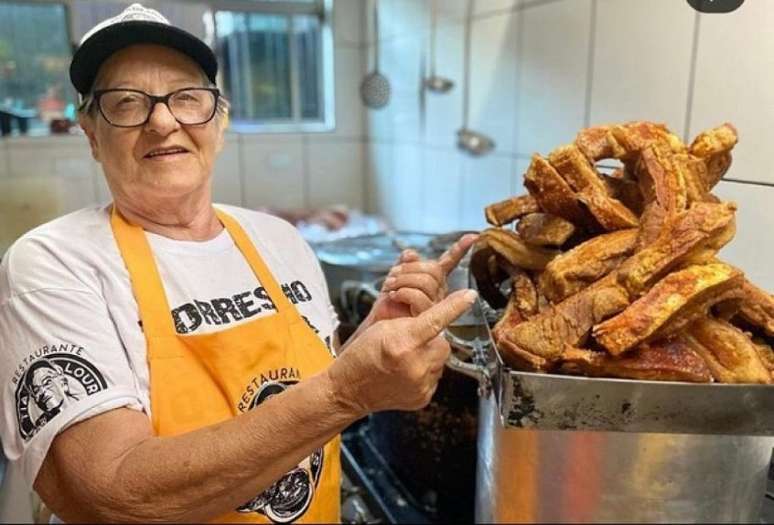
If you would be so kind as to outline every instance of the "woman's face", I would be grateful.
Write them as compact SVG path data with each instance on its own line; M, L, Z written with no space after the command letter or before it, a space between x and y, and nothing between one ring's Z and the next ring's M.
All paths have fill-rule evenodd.
M114 198L134 207L146 207L162 200L184 197L196 192L208 191L214 161L222 146L223 130L221 119L217 116L205 124L193 126L179 124L162 102L154 106L149 120L145 125L132 128L120 128L112 126L96 111L81 120L89 139L94 157L101 164ZM203 87L203 73L196 63L183 54L165 47L153 45L135 45L115 53L101 66L96 83L97 89L129 88L143 91L152 95L164 95L175 90L187 87ZM177 151L170 148L181 149L176 153L157 155L160 151Z

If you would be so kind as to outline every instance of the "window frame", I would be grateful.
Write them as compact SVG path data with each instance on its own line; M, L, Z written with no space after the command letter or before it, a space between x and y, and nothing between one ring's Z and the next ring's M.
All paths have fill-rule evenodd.
M323 115L321 120L304 119L301 114L299 75L299 62L291 58L290 68L291 106L292 115L290 119L260 122L230 122L229 129L238 133L316 133L329 132L335 130L335 96L333 24L332 9L333 0L318 0L313 3L286 1L238 0L208 0L210 21L213 28L214 50L220 64L224 61L217 43L217 26L216 15L218 11L230 11L287 15L291 33L293 29L293 14L309 14L318 16L320 23L320 47L321 59L319 84L322 94L321 100ZM289 56L297 58L295 38L289 38ZM223 76L219 75L218 87L224 92Z
M306 120L301 117L298 60L291 60L291 106L293 114L292 119L261 122L242 122L229 124L229 131L240 133L321 133L334 131L336 126L335 83L335 51L333 29L333 0L317 0L313 2L299 2L290 0L194 0L206 8L210 26L213 30L211 37L212 47L222 67L221 51L217 45L217 36L216 16L217 11L235 11L287 15L292 29L292 15L299 14L316 15L320 21L320 51L321 57L319 87L322 91L321 101L323 114L322 120ZM73 0L0 0L0 3L35 4L56 4L64 6L66 21L66 30L71 48L68 52L72 55L77 44L74 40L75 24L73 13ZM223 84L223 77L221 73L218 77L218 88L226 95ZM290 56L293 57L296 44L294 38L290 38ZM151 8L157 8L155 0L147 0L144 5ZM119 3L127 0L105 0L109 2ZM186 0L173 0L184 4Z

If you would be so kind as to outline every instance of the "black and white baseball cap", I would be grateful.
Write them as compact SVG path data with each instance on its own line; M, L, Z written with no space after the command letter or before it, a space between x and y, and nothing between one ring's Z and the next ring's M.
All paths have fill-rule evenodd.
M215 84L218 66L215 55L210 47L201 40L190 33L172 25L166 18L157 11L135 3L116 16L100 22L85 35L74 55L70 67L70 78L73 85L82 96L91 90L100 66L115 52L134 44L156 44L172 48L186 55L199 64L211 82Z

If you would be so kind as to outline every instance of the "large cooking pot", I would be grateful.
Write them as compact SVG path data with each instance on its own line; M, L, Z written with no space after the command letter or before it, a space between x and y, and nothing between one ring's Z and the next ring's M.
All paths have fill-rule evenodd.
M484 315L484 306L478 301L473 310L480 320L478 333L467 342L473 355L471 363L451 358L449 366L478 379L480 396L476 506L476 521L491 522L757 522L762 506L774 439L774 387L762 385L698 384L589 378L519 372L509 369L496 352Z

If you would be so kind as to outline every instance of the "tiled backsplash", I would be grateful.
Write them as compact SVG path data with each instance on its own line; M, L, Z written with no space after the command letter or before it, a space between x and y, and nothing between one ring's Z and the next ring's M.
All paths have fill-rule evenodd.
M462 125L463 43L466 0L439 0L439 26L437 30L437 72L455 81L455 88L447 94L422 93L417 87L430 59L430 0L380 0L381 41L380 50L382 69L398 94L385 109L367 112L369 185L377 192L369 202L401 228L434 232L484 228L483 205L522 191L522 176L533 152L547 153L554 147L572 140L579 127L638 118L662 121L684 138L728 120L739 128L740 141L728 179L774 184L774 175L768 155L774 139L774 37L774 5L770 2L746 2L736 13L720 15L699 15L683 0L475 0L471 72L471 128L491 136L498 146L490 155L476 159L457 150L455 132ZM722 255L747 270L752 279L770 290L774 289L774 271L767 262L774 260L774 245L769 232L774 228L774 187L727 182L720 184L716 192L739 203L737 237ZM367 63L372 64L373 35L366 30ZM419 195L420 209L405 205Z

